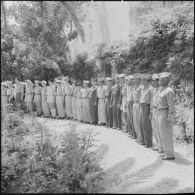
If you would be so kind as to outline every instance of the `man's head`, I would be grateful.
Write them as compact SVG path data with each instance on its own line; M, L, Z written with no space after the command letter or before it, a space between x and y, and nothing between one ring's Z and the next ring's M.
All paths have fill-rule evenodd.
M112 78L111 77L107 77L106 80L106 85L110 87L112 86Z
M168 85L171 80L171 73L167 72L163 72L159 74L159 86L164 87L168 86Z
M159 75L157 74L153 74L152 77L152 86L156 88L157 87L159 86Z
M35 86L39 86L39 81L37 80L35 80Z
M99 80L99 85L102 86L104 85L104 80L105 79L101 78Z
M151 79L151 75L146 73L147 74L143 74L141 78L141 83L144 87L145 86L149 85Z
M88 80L84 80L83 83L83 87L86 88L88 87L89 83L89 81Z
M97 84L97 80L98 79L95 78L91 79L91 82L92 86L96 86Z
M121 85L125 84L125 75L124 74L120 74L119 77L120 83Z

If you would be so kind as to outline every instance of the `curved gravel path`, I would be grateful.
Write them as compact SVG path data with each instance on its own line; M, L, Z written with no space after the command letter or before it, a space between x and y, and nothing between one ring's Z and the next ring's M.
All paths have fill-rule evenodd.
M44 124L49 128L50 132L54 137L54 139L58 139L63 132L69 130L69 124L76 124L78 130L90 130L97 134L95 137L96 140L94 150L97 150L98 154L103 158L100 162L106 174L104 184L107 193L175 193L194 192L194 150L192 145L175 144L176 160L172 161L165 161L161 160L158 153L150 149L148 149L140 145L128 136L128 134L121 131L98 126L89 125L66 120L62 120L38 118L38 121Z

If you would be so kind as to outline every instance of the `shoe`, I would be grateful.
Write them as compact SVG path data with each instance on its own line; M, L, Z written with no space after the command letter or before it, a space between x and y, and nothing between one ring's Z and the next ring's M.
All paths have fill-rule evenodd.
M158 151L158 153L162 154L163 153L165 152L163 151Z
M160 157L165 157L165 154L160 154Z
M164 156L163 158L162 156L162 160L175 160L175 157L168 157Z
M158 151L158 148L152 148L153 151Z

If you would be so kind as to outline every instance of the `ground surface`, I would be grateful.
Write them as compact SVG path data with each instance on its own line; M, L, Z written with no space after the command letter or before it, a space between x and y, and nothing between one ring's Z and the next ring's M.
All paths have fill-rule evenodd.
M95 137L96 141L96 145L94 148L102 158L100 162L106 174L105 181L104 180L105 188L107 193L171 193L194 192L194 150L192 145L176 144L175 146L176 160L172 161L165 161L161 160L158 153L150 149L148 149L138 144L125 133L121 131L87 124L83 124L71 121L63 120L50 119L38 118L38 121L45 124L49 129L50 133L51 133L56 144L57 144L61 134L65 131L69 130L69 125L72 123L76 124L79 131L88 129L98 134Z

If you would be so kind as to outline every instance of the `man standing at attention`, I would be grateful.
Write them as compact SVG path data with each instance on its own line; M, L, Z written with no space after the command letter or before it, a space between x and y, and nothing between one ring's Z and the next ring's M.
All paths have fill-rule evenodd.
M175 116L174 97L174 93L172 88L168 86L171 79L171 74L167 72L162 72L164 73L159 74L159 84L161 88L157 99L157 119L158 127L160 135L160 139L162 140L162 143L164 154L159 155L161 156L163 160L174 160L175 158L174 151L173 132L173 125L175 122Z
M23 99L24 93L24 87L23 86L17 78L15 80L15 99L17 106L21 107L20 106Z

